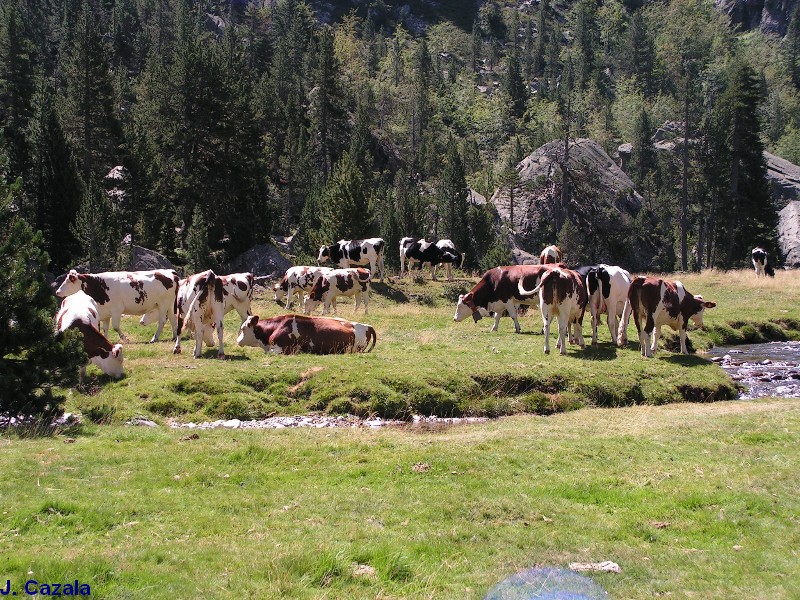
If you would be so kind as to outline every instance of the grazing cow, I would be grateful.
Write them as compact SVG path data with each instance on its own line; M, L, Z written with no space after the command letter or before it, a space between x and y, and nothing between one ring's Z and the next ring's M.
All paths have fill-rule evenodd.
M333 304L334 316L336 313L336 298L340 296L354 297L355 301L354 312L358 309L363 295L364 303L364 314L367 314L369 301L370 273L367 269L359 268L350 268L346 269L336 269L321 275L314 285L305 301L304 311L307 316L312 313L320 303L324 303L323 308L323 314L328 314Z
M585 345L582 333L582 321L588 299L585 282L577 271L559 267L554 267L544 273L538 285L532 290L526 289L522 280L518 284L520 296L527 296L539 294L541 312L544 325L544 333L545 337L544 350L545 354L549 354L550 350L549 342L550 324L555 316L558 320L558 326L559 332L557 346L563 356L566 352L567 336L570 341L574 340L583 349Z
M466 295L460 295L453 320L459 323L471 315L476 323L484 316L494 315L494 322L490 331L497 331L501 316L507 311L513 320L517 334L521 330L517 316L517 307L521 304L532 306L538 305L538 299L534 299L529 295L525 296L519 295L518 284L524 280L526 287L533 287L537 285L541 276L552 266L532 265L514 265L510 266L500 266L486 271L479 282Z
M380 283L384 278L384 240L380 238L370 238L363 240L341 240L334 244L321 247L318 256L318 263L322 264L329 261L343 269L348 267L369 265L371 274L375 273L377 267L380 271Z
M460 257L459 268L462 268L465 257L465 253L457 251L454 243L449 239L442 239L435 244L442 250L448 250L453 254ZM446 277L448 281L452 281L452 262L447 262L443 261L446 271Z
M63 299L60 309L56 316L56 330L62 332L72 328L77 329L82 333L84 350L90 362L95 364L106 374L116 379L123 377L123 353L121 344L112 345L106 337L98 330L99 320L98 306L92 298L81 290ZM81 381L85 375L86 366L82 365L80 372Z
M173 337L177 335L175 311L179 278L175 270L164 270L121 272L107 272L95 274L80 274L72 269L56 292L57 296L63 298L82 290L94 299L98 306L99 320L103 325L103 333L107 336L110 320L112 326L124 342L125 337L120 328L120 319L122 314L141 315L154 311L158 318L158 327L150 343L158 341L165 322L168 317L173 330Z
M448 269L448 280L452 280L452 273L451 264L459 260L463 261L463 255L457 254L453 246L445 246L441 247L437 244L421 239L415 241L411 238L404 238L401 242L401 263L406 259L408 260L408 270L410 271L413 263L419 262L421 266L427 264L431 265L432 277L433 281L437 281L436 274L436 269L439 264L446 264ZM452 241L444 240L443 241L452 245ZM403 271L402 263L401 265L401 276Z
M225 304L224 284L221 277L216 276L213 271L209 270L195 276L194 285L190 293L193 292L193 296L186 310L184 324L178 335L179 339L185 329L194 329L195 343L194 357L198 359L201 355L203 340L209 345L213 345L212 333L216 331L218 342L218 358L225 358L223 345ZM176 354L181 350L176 346Z
M252 273L245 272L221 276L216 276L222 285L224 308L224 314L236 310L240 317L242 322L252 314L250 309L252 297L254 278ZM180 281L175 308L177 319L177 327L180 332L184 330L184 323L189 305L198 292L198 284L207 277L210 270L192 275ZM154 311L142 316L139 324L146 325L155 321L157 315ZM214 346L213 329L205 328L205 343L209 346ZM181 335L176 337L173 353L177 354L181 353ZM192 323L187 323L186 331L192 331Z
M622 316L631 280L630 273L620 267L602 264L574 269L581 274L586 286L588 297L588 304L592 319L592 346L597 346L597 329L600 322L600 315L606 314L612 342L616 344L619 330L624 332L623 344L627 342L627 325L623 328L618 328L618 318Z
M772 265L770 265L767 251L760 247L755 247L751 253L752 261L755 271L757 277L762 276L767 276L774 277L775 273Z
M554 245L550 245L543 249L540 255L540 264L556 264L562 262L562 252L558 247Z
M274 300L279 303L286 297L286 310L290 309L293 295L298 295L301 302L304 293L309 293L314 284L321 275L329 272L333 269L327 267L311 266L295 266L288 269L280 281L274 285Z
M261 347L267 352L282 354L293 354L299 352L305 352L317 354L336 354L340 353L369 352L374 348L377 338L374 328L369 325L336 318L322 317L311 317L303 315L288 314L260 320L258 316L251 316L242 324L237 340L238 346L248 346ZM372 345L368 346L371 339Z
M622 337L622 328L626 326L628 317L632 316L639 335L642 356L652 357L657 349L661 326L668 325L680 333L680 354L687 354L686 341L686 333L689 320L693 320L697 327L703 327L703 313L706 308L712 308L717 305L713 302L704 300L702 296L689 294L680 281L672 281L638 276L631 281L620 327L620 341ZM652 333L652 344L649 342Z

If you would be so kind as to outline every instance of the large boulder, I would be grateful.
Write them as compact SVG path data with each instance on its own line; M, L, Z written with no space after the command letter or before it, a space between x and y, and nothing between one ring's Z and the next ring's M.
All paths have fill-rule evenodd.
M778 206L784 206L790 201L800 199L800 167L782 158L767 152L763 152L767 165L767 178L770 184L773 198Z
M133 271L145 270L168 269L177 269L166 257L155 251L140 246L134 245L131 265L129 269Z
M571 196L569 206L561 208L562 169L564 145L562 140L554 140L542 146L526 157L517 166L517 182L499 188L490 200L502 220L509 223L511 231L510 247L517 263L526 264L538 260L538 255L542 248L557 241L557 235L561 233L573 240L573 255L566 258L570 263L599 261L625 265L632 269L645 268L652 253L646 242L637 245L636 252L626 241L631 235L635 236L634 220L642 204L642 198L634 189L633 182L608 155L598 143L590 139L580 138L570 141L568 168L571 180ZM570 231L559 232L556 225L568 221Z
M258 277L279 277L292 265L291 261L284 257L276 247L270 244L262 244L254 247L235 258L223 266L223 272L227 273L244 272L249 272Z
M778 230L779 242L782 256L785 266L796 268L800 266L800 201L791 201L779 213L780 216Z

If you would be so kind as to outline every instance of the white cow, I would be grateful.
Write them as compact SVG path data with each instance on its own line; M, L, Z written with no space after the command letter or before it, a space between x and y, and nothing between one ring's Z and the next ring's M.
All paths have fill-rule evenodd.
M245 272L216 277L221 282L223 293L223 302L224 314L236 310L240 317L242 322L251 314L251 303L254 278L251 272ZM175 310L179 330L184 330L184 323L189 305L198 291L198 284L201 280L205 280L212 271L208 270L180 280ZM156 321L157 313L152 312L143 316L140 320L140 324L145 325ZM213 329L205 328L205 343L209 346L214 346ZM173 353L177 354L181 353L181 335L176 338ZM193 323L187 323L185 330L191 332Z
M123 348L121 344L112 345L106 337L99 332L98 308L96 302L81 290L61 300L61 306L56 316L56 330L62 332L72 328L79 330L83 337L84 350L90 362L97 365L104 373L116 379L123 377ZM86 366L82 365L80 375L82 380L85 375Z
M314 285L305 301L304 311L306 315L310 314L323 302L323 314L329 313L333 304L334 316L336 313L336 297L341 296L355 297L354 313L358 308L363 296L364 304L364 314L366 315L368 310L370 282L371 273L367 269L359 268L350 268L348 269L336 269L327 274L321 275Z
M288 269L280 281L273 286L274 294L274 301L279 302L286 298L286 309L290 309L293 295L298 295L301 302L305 293L309 293L313 286L321 275L326 274L333 270L327 267L311 266L295 266Z
M618 332L622 331L623 339L619 342L623 344L627 343L627 321L623 327L618 327L618 319L622 316L631 280L631 276L629 272L617 266L601 264L588 269L585 281L589 298L588 303L592 318L592 346L597 346L597 331L601 314L606 314L612 342L617 343Z
M158 316L158 327L150 342L157 342L165 322L168 318L173 330L173 338L177 333L175 310L179 278L175 270L164 270L121 272L108 272L93 274L80 274L72 269L56 292L57 296L64 298L82 290L96 302L98 308L99 320L103 325L103 333L107 335L110 321L112 326L124 342L125 337L120 328L121 314L142 315L152 311Z

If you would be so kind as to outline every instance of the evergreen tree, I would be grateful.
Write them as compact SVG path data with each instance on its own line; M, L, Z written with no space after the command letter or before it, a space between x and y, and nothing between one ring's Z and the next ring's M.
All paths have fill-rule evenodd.
M116 216L112 205L106 193L98 183L96 178L92 176L85 191L80 208L71 227L72 234L76 237L81 246L82 253L81 257L86 260L89 272L98 272L114 269L119 238L116 223Z
M468 61L472 71L476 73L479 72L479 64L481 59L483 42L482 34L478 20L476 19L473 23L472 33L470 39L469 56Z
M635 124L633 147L630 172L635 185L638 189L642 187L648 174L655 166L655 150L651 141L652 135L652 128L646 108L642 106Z
M510 113L515 118L521 118L525 111L527 98L527 90L523 81L519 62L516 53L512 52L508 57L506 63L506 77L504 83L505 90L510 102Z
M365 232L371 228L372 222L368 209L368 200L363 179L355 163L346 151L336 164L332 174L321 190L321 201L317 208L321 211L319 232L322 239L332 243L340 239L360 239L365 237Z
M650 97L655 93L653 78L653 73L655 61L655 52L654 41L648 29L643 11L639 10L632 15L627 33L628 38L627 45L623 45L626 51L622 61L624 72L635 76L645 97Z
M57 302L45 280L45 274L49 260L42 248L42 234L34 233L26 221L19 217L16 206L21 188L20 180L9 188L4 184L4 172L0 178L0 285L4 291L0 311L0 414L15 416L43 415L49 417L60 413L64 397L55 392L55 386L69 386L77 383L79 367L86 360L80 332L53 335L53 317L57 309Z
M782 42L784 49L784 54L785 58L792 82L796 88L800 89L800 3L794 5L789 22L786 35Z
M451 137L448 141L445 152L444 165L440 178L437 193L438 214L441 219L441 225L438 229L438 237L451 239L459 250L466 252L471 247L467 222L467 215L469 207L469 193L462 163L455 140Z
M194 208L193 217L186 240L188 259L187 267L194 273L198 273L214 266L211 257L211 251L208 239L208 229L200 204Z

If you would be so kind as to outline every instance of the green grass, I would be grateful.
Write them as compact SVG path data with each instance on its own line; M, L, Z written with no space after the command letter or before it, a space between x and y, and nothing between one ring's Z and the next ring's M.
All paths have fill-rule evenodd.
M615 598L691 597L710 598L792 598L800 595L797 465L800 458L800 405L795 401L768 400L582 410L550 416L522 416L435 432L403 429L365 430L208 431L188 440L185 431L88 425L67 445L62 437L24 439L0 437L0 557L5 575L19 591L24 580L89 582L94 598L259 597L268 598L481 598L492 585L521 569L539 565L566 567L570 562L616 561L623 573L593 576ZM356 565L372 566L374 576L354 576ZM411 469L419 462L430 468Z
M92 366L86 386L72 392L67 409L80 411L100 422L120 422L140 413L160 421L172 418L201 421L223 418L250 418L311 412L344 413L406 418L413 414L496 416L521 413L547 414L587 406L615 406L729 399L737 392L725 373L699 355L681 356L661 349L653 361L641 358L633 325L629 330L630 344L621 350L612 345L605 322L600 327L600 346L582 351L576 346L569 347L567 356L544 354L540 314L534 309L521 319L523 334L514 334L511 319L502 318L499 332L489 333L491 320L452 322L457 293L469 290L476 279L463 277L454 283L436 283L419 277L373 285L369 316L352 312L352 302L341 300L339 316L373 324L379 340L372 354L334 356L271 356L256 348L240 348L234 345L240 319L233 313L227 316L225 341L228 361L215 360L215 349L205 349L201 360L192 358L193 341L184 341L182 356L171 355L172 342L144 343L152 334L152 327L141 328L135 318L123 318L123 327L133 341L125 346L126 379L111 381ZM681 276L689 291L717 302L719 306L706 312L706 331L690 330L690 345L701 350L715 344L774 339L800 339L800 278L794 272L779 272L776 280L757 281L751 271ZM264 318L285 312L266 295L256 298L254 311ZM665 327L662 347L677 348L677 337ZM589 318L585 319L584 334L589 337Z

